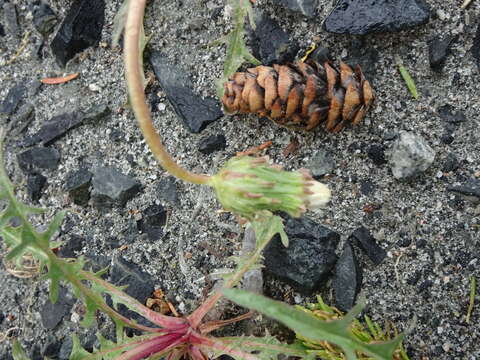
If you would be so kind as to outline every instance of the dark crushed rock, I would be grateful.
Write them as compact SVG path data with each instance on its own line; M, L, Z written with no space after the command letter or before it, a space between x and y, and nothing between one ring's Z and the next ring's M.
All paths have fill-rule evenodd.
M69 130L78 126L84 121L84 115L80 112L74 112L70 113L67 113L55 116L49 121L40 128L35 134L28 136L21 142L20 146L30 146L35 145L40 143L44 145L49 145L62 136Z
M468 198L472 198L475 201L480 201L480 180L471 178L463 185L453 186L449 186L446 190L460 194Z
M141 189L141 184L133 178L124 174L123 174L116 169L111 167L99 167L94 170L92 182L93 188L91 195L94 206L99 209L107 209L116 206L123 207L127 201L133 198Z
M60 286L59 290L58 299L55 304L51 303L49 299L45 302L40 311L41 319L43 327L46 329L52 330L62 321L63 317L70 313L74 301L67 293L66 288Z
M219 134L217 135L211 135L203 138L199 140L198 146L198 150L202 153L207 155L212 153L216 151L220 151L225 149L227 145L225 136L223 134Z
M57 18L55 13L47 3L41 1L39 5L34 5L33 10L33 23L36 30L41 34L45 36L52 32L57 22Z
M332 173L336 165L334 160L328 151L322 149L316 152L312 157L308 163L307 167L310 171L313 177L317 180L328 174Z
M372 261L375 265L379 265L383 261L387 254L385 250L380 246L377 243L375 239L368 229L362 226L353 232L349 239L350 242L356 242L358 245Z
M111 109L105 104L95 104L83 112L83 113L85 120L91 123L95 123L107 117L111 114Z
M158 51L154 51L149 58L149 60L154 70L155 74L168 98L169 101L176 113L182 120L187 129L194 133L199 133L210 123L222 117L223 113L217 99L212 97L203 98L193 92L193 85L187 73L182 69L177 66L170 63L165 55Z
M388 159L392 170L393 176L397 179L402 179L411 178L421 174L427 170L432 164L435 158L435 152L421 136L414 134L410 132L402 131L399 136L395 141L388 153Z
M35 108L33 104L28 102L22 105L21 105L17 112L10 118L10 127L14 134L19 134L26 129L26 128L31 122L35 117Z
M317 0L273 0L274 3L277 3L290 9L294 11L299 12L304 15L310 17L314 17L319 1Z
M334 290L336 306L343 311L347 311L354 307L357 296L360 291L363 277L363 272L358 262L352 245L347 241L344 246L344 249L335 266L334 274L332 282L332 286Z
M294 61L296 55L299 49L298 43L291 39L290 35L282 29L276 21L263 13L264 12L258 12L255 19L256 29L249 31L250 45L252 49L252 54L265 65L280 64Z
M368 147L367 152L367 156L372 160L375 165L380 166L381 166L387 163L387 161L385 157L385 148L383 145L377 144L373 144Z
M442 119L447 122L452 123L459 123L464 122L466 121L466 117L463 112L459 111L455 111L455 108L451 105L449 103L438 108L437 112L441 119Z
M439 72L443 69L447 56L450 54L451 46L455 40L455 37L451 35L448 35L443 38L437 36L430 40L428 44L429 48L429 57L430 67L435 71Z
M445 172L452 172L456 170L460 167L460 162L456 155L453 153L449 153L445 159L442 167L442 171Z
M40 80L36 79L33 79L27 82L27 95L30 99L37 95L43 84Z
M80 168L79 170L69 173L66 178L65 185L65 189L69 194L74 203L80 206L86 206L90 198L90 188L91 180L93 175L88 169L84 168Z
M394 1L386 0L340 0L327 18L324 23L325 30L332 33L362 35L379 32L394 32L407 29L424 24L428 21L430 13L428 6L423 0L398 0Z
M167 212L162 205L158 204L154 204L146 208L142 213L142 218L137 221L137 229L143 233L146 233L148 237L151 241L155 241L160 239L163 235L163 229L166 223L167 217Z
M473 56L476 60L478 69L480 70L480 22L477 27L476 33L473 42L473 46L471 47L471 51Z
M375 186L370 180L360 181L360 191L362 194L367 196L373 194L375 191Z
M54 335L49 335L47 338L46 342L42 348L41 353L43 357L54 358L58 356L62 343L56 339Z
M12 37L17 38L18 38L20 34L20 30L18 22L17 15L16 5L12 2L4 2L3 7L4 21L6 25L7 33L11 35Z
M27 193L30 199L34 202L38 202L38 201L41 197L43 193L43 190L47 184L47 178L41 174L33 174L28 176L27 181Z
M105 4L104 0L75 0L71 6L60 28L54 38L51 44L51 48L59 65L65 67L68 61L74 57L78 53L92 46L96 46L100 40L104 23L105 11Z
M19 166L25 174L29 174L28 173L32 174L37 173L41 170L53 170L57 169L60 159L60 155L59 151L54 148L48 147L34 147L17 154L17 159Z
M454 137L450 134L445 134L441 136L440 141L444 144L448 145L452 143L454 141Z
M396 245L397 245L404 248L409 247L412 243L412 239L408 235L404 235L400 238L401 239L397 241Z
M115 285L120 286L128 285L124 292L139 301L141 304L145 304L147 299L153 294L155 284L150 275L142 271L142 270L138 265L126 260L121 257L118 257L113 260L113 264L110 275L110 282ZM149 323L144 318L132 311L127 309L123 304L118 304L118 311L123 315L131 319L139 321L139 323L144 324Z
M39 129L35 134L27 136L20 144L20 146L29 146L37 144L49 145L60 138L70 130L75 128L88 120L93 122L98 121L110 114L110 110L106 105L102 104L100 105L95 105L84 112L82 111L75 111L54 116Z
M380 56L379 52L368 43L365 39L361 38L353 38L350 44L349 51L349 55L344 61L354 69L358 64L366 78L373 84L375 76L377 72L377 66Z
M175 178L172 176L168 176L170 177L163 178L155 184L156 193L159 199L167 202L174 206L180 203L177 183Z
M61 246L58 254L60 257L67 258L72 258L77 256L76 252L80 252L83 248L85 244L85 240L86 239L81 236L75 234L71 234L73 235L70 235L69 240Z
M340 236L337 232L331 230L305 217L298 219L288 217L285 223L285 230L289 238L289 245L287 249L282 244L278 235L270 242L264 252L265 262L264 261L266 271L283 280L298 290L306 293L310 293L319 287L328 277L337 259L335 252Z
M20 82L11 88L7 94L7 95L3 101L0 105L0 115L4 114L8 116L13 114L17 108L20 102L26 94L27 88L24 82Z
M322 64L328 61L333 61L333 57L332 57L330 49L326 47L321 46L317 46L313 52L309 54L309 59L311 59L321 64Z
M72 351L73 347L73 342L71 337L70 336L66 336L63 341L59 350L58 357L59 360L68 360L70 359L70 355Z

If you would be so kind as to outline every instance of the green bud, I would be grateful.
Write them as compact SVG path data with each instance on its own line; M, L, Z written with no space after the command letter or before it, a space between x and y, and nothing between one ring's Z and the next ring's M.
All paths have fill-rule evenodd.
M324 185L314 180L306 169L292 172L284 171L280 166L270 164L267 157L258 157L241 156L230 159L221 171L213 177L210 183L215 189L219 200L225 209L251 220L257 212L264 210L285 212L292 216L297 217L307 210L324 206L330 199L330 190Z

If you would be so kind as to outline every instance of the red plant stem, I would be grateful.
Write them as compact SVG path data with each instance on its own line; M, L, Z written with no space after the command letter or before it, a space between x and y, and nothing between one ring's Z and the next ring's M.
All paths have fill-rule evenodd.
M269 241L274 234L269 234L270 239L257 239L257 243L262 244L255 249L255 253L248 259L241 268L237 270L229 280L225 283L224 288L231 288L237 284L242 278L244 273L250 269L257 261L261 255L262 251L269 242ZM215 305L219 299L224 295L219 291L214 292L208 299L191 314L187 318L190 323L192 328L197 329L201 322L203 318Z
M154 128L150 111L146 102L142 77L142 71L140 57L139 41L146 3L147 0L131 0L129 3L125 29L125 46L124 55L126 76L130 102L145 140L153 154L164 169L173 175L186 181L198 184L208 184L210 180L210 176L201 174L194 174L179 166L166 150L159 135Z
M160 336L155 338L147 341L140 345L134 348L129 350L120 356L114 359L117 360L140 360L148 357L154 354L164 350L171 349L180 344L185 342L188 337L184 332L175 332Z
M98 277L95 276L89 272L81 271L81 275L85 278L100 285L106 289L113 295L118 297L127 304L131 306L141 315L152 322L164 328L168 328L170 330L182 330L188 328L188 323L185 319L167 316L161 314L153 311L125 293L119 290L114 286ZM152 332L159 332L163 329L157 328L144 327L142 330ZM138 324L136 325L143 326Z

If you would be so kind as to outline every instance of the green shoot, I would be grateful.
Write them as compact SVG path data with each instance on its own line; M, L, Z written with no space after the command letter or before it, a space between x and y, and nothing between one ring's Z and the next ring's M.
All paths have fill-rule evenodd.
M255 24L253 18L252 6L249 0L228 0L228 4L233 8L232 15L234 27L230 33L225 37L218 41L226 44L227 48L222 77L217 81L217 94L220 99L223 95L224 90L223 87L224 82L246 61L255 65L260 65L260 62L251 54L246 45L245 40L245 18L248 17L252 28L255 28Z
M470 321L474 306L476 291L476 278L473 276L471 276L470 279L470 289L469 304L466 317L466 322L469 323Z
M399 71L406 84L409 91L413 97L414 98L418 100L419 96L415 83L413 79L407 70L403 65L401 59L397 57L397 64L399 68Z

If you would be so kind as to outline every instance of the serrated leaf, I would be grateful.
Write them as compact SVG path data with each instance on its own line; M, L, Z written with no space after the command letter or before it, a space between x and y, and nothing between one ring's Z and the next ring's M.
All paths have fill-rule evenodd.
M395 339L388 342L373 344L367 344L360 341L353 336L349 330L350 324L354 316L360 312L362 308L363 304L357 304L343 319L326 322L319 319L312 315L281 302L275 301L267 298L263 296L236 289L222 289L224 296L238 304L257 311L282 323L302 336L312 341L326 341L340 346L343 350L348 360L356 359L355 350L360 350L380 360L391 360L394 352L402 340L403 336L399 336Z
M82 347L79 339L77 335L72 335L72 342L73 344L71 353L69 357L69 360L82 360L92 355L93 354L87 351Z
M217 81L217 93L220 98L224 95L223 83L246 61L256 65L260 65L260 62L251 54L246 45L245 38L245 31L244 26L246 17L249 18L253 28L255 27L253 19L252 7L249 0L229 0L229 4L233 9L233 16L234 27L230 33L223 39L227 46L226 54L224 62L223 77Z
M14 360L29 360L29 358L26 354L18 340L16 340L13 342L12 349L12 355Z
M263 360L277 360L278 356L281 355L291 356L309 360L310 359L314 359L315 355L307 353L307 348L300 343L295 343L291 344L281 343L279 340L272 336L259 337L249 336L245 336L241 337L228 337L215 339L222 341L229 347L227 348L239 349L245 352L249 352L254 353L257 358ZM230 353L226 352L224 353L239 360L243 359ZM221 355L220 353L215 355Z
M279 234L283 245L288 248L288 237L284 229L284 226L282 218L276 215L274 215L268 212L264 212L257 217L250 223L255 233L257 243L256 246L258 247L262 247L266 245L265 242L269 242L276 234Z
M41 236L46 245L47 244L48 244L50 240L56 232L60 230L61 225L65 217L66 213L65 211L61 211L57 213L56 213L45 232L41 234Z
M120 38L122 34L125 27L126 18L128 10L129 0L124 0L120 8L117 12L114 18L113 24L112 37L112 47L114 47L118 46Z

